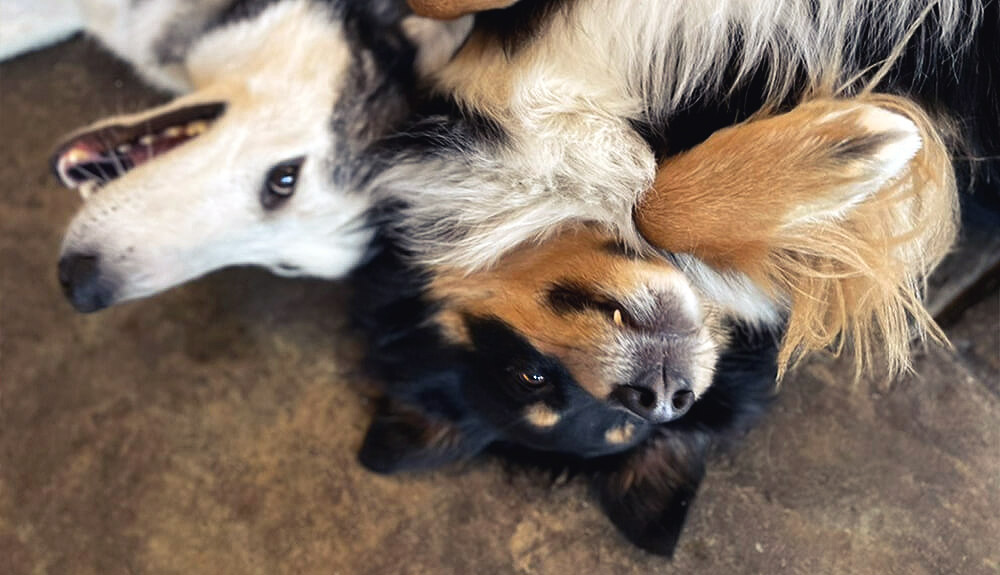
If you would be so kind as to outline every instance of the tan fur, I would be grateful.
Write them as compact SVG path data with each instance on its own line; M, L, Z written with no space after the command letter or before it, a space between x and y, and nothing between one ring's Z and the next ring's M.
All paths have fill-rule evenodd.
M605 434L605 441L610 444L621 445L628 443L633 437L635 430L635 426L629 422L620 426L609 429Z
M834 347L838 353L847 341L855 346L858 371L872 366L874 349L883 348L890 374L908 369L911 323L919 335L945 339L920 303L924 278L945 254L956 234L957 203L952 168L944 145L925 114L911 102L888 95L868 95L849 100L818 100L804 104L788 113L722 130L694 150L663 162L654 187L635 210L638 230L649 242L666 251L691 253L717 269L740 271L788 305L789 323L779 359L781 371L807 352ZM872 105L899 114L915 124L921 144L913 157L890 180L881 179L871 154L899 139L915 136L868 125ZM842 153L856 143L854 155Z
M475 12L507 7L514 4L517 0L408 0L409 4L415 13L422 16L440 19L452 19Z
M524 337L540 352L558 358L585 390L600 399L606 398L616 383L627 383L628 369L635 365L628 339L629 327L615 320L615 310L568 314L557 313L546 301L546 294L552 283L569 280L623 304L617 312L651 317L662 312L642 299L652 292L669 302L677 317L670 318L686 330L680 337L693 338L699 344L694 358L680 358L691 362L693 392L700 396L710 385L719 347L725 343L717 315L709 303L699 301L681 272L661 258L645 259L623 257L606 248L614 236L596 228L580 227L565 230L541 245L522 248L511 253L492 269L469 274L454 270L439 270L431 286L431 297L442 305L435 320L453 342L469 343L464 316L499 318Z

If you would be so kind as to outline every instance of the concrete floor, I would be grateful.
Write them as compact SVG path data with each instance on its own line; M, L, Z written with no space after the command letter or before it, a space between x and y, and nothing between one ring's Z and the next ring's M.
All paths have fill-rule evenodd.
M368 418L363 379L355 370L359 344L343 326L344 288L318 282L280 280L254 270L230 270L154 298L89 316L76 315L62 297L55 280L55 260L63 229L79 203L74 193L59 188L47 172L47 153L62 134L100 116L145 107L158 98L92 44L78 40L0 65L0 327L0 574L456 574L604 574L697 573L701 575L758 573L910 575L1000 573L1000 297L994 293L949 331L958 351L931 350L916 360L917 375L894 383L850 383L848 362L818 358L788 378L773 415L737 449L714 462L672 564L629 546L603 517L580 480L552 487L541 477L488 460L445 472L386 478L365 473L353 459Z

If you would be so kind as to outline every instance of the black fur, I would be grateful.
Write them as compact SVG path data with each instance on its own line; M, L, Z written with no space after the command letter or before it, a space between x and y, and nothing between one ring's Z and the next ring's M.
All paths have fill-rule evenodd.
M504 422L529 402L542 401L549 405L576 406L599 428L606 414L575 394L573 383L556 362L537 353L514 330L493 318L466 318L474 345L468 350L448 343L431 320L436 304L426 296L424 272L409 267L391 245L383 244L383 252L356 274L355 317L369 338L368 368L383 385L387 399L375 417L360 457L365 466L383 473L434 466L470 457L487 448L517 460L590 473L601 505L614 524L635 544L654 553L671 555L705 472L705 461L714 446L745 431L763 412L774 392L776 336L734 328L732 347L722 356L711 389L681 419L643 429L636 442L617 453L596 451L582 428L557 429L559 438L544 437ZM963 201L1000 213L1000 0L988 0L981 24L959 53L945 53L937 41L935 15L918 31L907 52L882 82L880 90L909 96L938 116L958 121L960 130L951 144L963 191ZM661 159L694 147L720 129L749 118L763 106L770 71L763 66L736 83L738 54L734 54L728 79L714 96L705 95L666 117L653 108L632 123ZM444 98L431 101L404 132L385 139L376 155L391 162L441 157L459 158L506 142L504 127ZM570 5L569 0L524 0L510 9L477 15L477 33L496 38L508 55L543 36L546 24ZM515 369L543 370L558 385L539 396L501 380L512 361ZM594 304L595 298L558 284L547 295L552 308L566 312ZM868 51L874 28L858 30L855 52L848 56L875 65L888 55ZM792 107L800 95L792 94L778 109ZM847 156L865 151L854 148L841 151Z
M399 126L416 105L418 85L415 70L416 49L402 32L401 23L407 12L402 2L354 2L344 3L340 8L352 60L343 92L334 109L330 127L335 135L335 148L332 152L334 181L347 189L361 189L356 183L368 176L371 166L367 154L370 144L385 132L385 126Z
M437 305L425 294L426 278L403 259L396 248L383 242L380 254L354 275L355 296L351 311L368 339L367 368L382 385L386 398L377 411L359 455L362 464L379 473L429 468L472 457L487 448L520 462L537 462L590 475L603 509L619 529L634 543L654 553L672 555L690 504L704 475L705 460L713 446L741 434L763 413L774 392L777 340L773 334L760 334L734 327L732 346L721 358L714 384L684 417L666 424L649 426L636 433L636 441L618 451L595 448L593 433L602 434L622 416L580 390L556 361L539 353L509 327L494 318L466 318L473 344L469 350L447 342L431 319ZM523 406L540 401L576 415L560 421L549 434L517 425ZM515 381L504 380L511 370L539 372L555 383L541 390L519 387Z
M452 98L445 96L435 96L419 102L409 122L400 127L397 131L381 139L367 151L366 156L373 166L370 174L374 175L402 161L411 162L442 157L451 159L475 152L487 152L495 150L509 142L509 136L501 124L489 117L458 105Z
M940 43L936 11L920 27L901 58L879 85L878 91L906 96L946 122L953 122L959 130L949 140L960 188L964 222L985 218L1000 226L1000 0L986 0L981 22L959 52L947 51ZM643 119L633 122L633 126L648 142L661 159L687 150L701 143L717 130L747 119L761 108L767 88L769 69L763 65L741 83L734 83L738 59L735 54L722 86L733 87L718 97L703 97L668 117L661 117L652 109ZM889 54L870 52L871 39L879 22L867 22L869 27L858 31L854 58L874 68ZM783 111L794 105L800 96L794 95L778 108Z
M521 0L506 9L484 11L476 14L475 26L478 32L486 37L498 40L506 53L511 56L524 46L540 36L543 32L548 22L562 10L568 7L572 0Z

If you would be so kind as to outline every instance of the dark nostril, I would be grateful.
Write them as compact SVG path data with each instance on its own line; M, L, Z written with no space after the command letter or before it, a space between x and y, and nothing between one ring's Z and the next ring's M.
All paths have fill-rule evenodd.
M678 390L673 395L671 399L671 404L675 412L682 413L686 411L694 403L694 393L689 390Z
M638 402L643 408L652 409L656 403L656 393L649 389L642 387L634 388L638 395Z
M646 418L655 408L657 401L657 395L653 390L646 387L629 385L621 385L611 394L620 404L636 414Z

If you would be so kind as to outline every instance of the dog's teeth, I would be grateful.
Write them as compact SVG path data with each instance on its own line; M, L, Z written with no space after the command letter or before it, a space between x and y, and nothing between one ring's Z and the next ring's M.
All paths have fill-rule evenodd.
M190 122L186 127L185 130L186 135L190 136L194 136L199 135L203 133L207 130L208 126L207 122L201 121Z
M146 135L141 137L138 141L140 145L147 146L151 146L154 142L156 138L152 135Z
M163 136L170 138L177 138L183 136L185 133L185 129L179 126L172 126L168 128L163 132Z
M78 192L83 200L89 199L93 194L96 190L97 186L97 182L93 180L89 180L80 184L77 188Z
M131 150L132 146L128 144L123 144L116 147L115 151L120 154L128 154Z
M82 163L92 155L88 152L79 148L75 148L68 151L63 157L63 161L64 161L72 165Z

